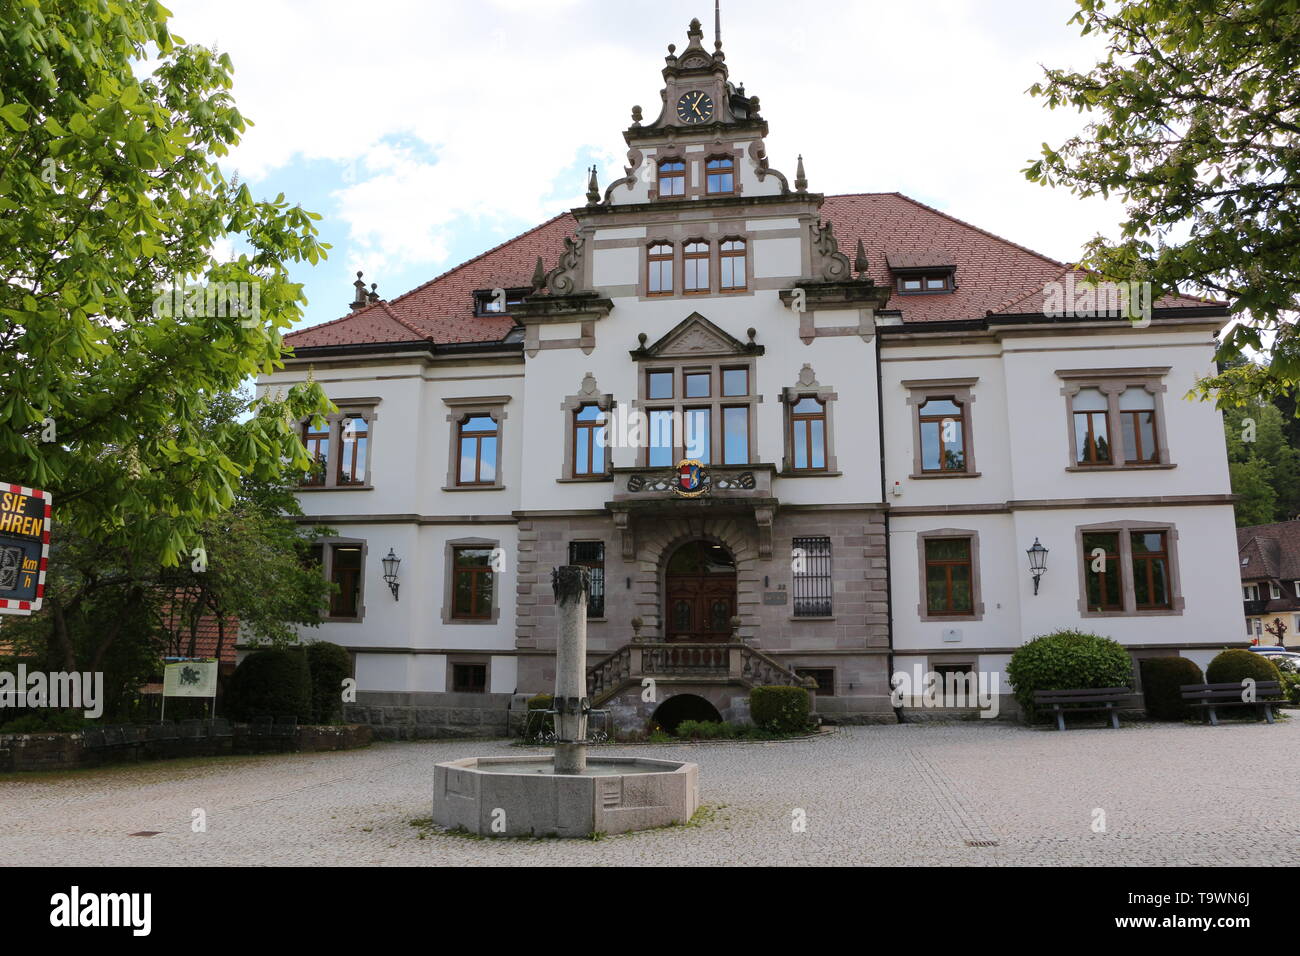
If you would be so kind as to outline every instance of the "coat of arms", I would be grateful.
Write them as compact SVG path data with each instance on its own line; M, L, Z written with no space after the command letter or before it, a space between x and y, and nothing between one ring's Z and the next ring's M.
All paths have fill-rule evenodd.
M701 461L693 459L684 459L679 462L677 482L673 489L679 496L693 498L705 493L708 489L708 480Z

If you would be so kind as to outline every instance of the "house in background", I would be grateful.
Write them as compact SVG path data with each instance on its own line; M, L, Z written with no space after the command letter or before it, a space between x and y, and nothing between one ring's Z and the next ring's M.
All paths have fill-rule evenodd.
M1279 620L1287 627L1282 642L1289 646L1300 646L1300 519L1237 529L1238 551L1247 636L1261 644L1278 644L1277 637L1264 629Z
M697 20L655 78L660 106L632 109L626 165L603 190L592 170L586 202L390 301L361 283L348 315L287 336L294 354L258 384L273 391L314 376L339 409L322 424L303 423L303 440L319 464L299 489L305 521L338 529L321 548L321 572L340 587L318 632L354 653L359 696L349 715L389 737L503 732L512 696L552 690L556 628L550 569L576 563L591 569L588 692L627 726L685 717L743 717L754 684L815 682L817 711L835 721L894 721L890 679L896 671L1005 673L1011 653L1029 638L1068 626L1112 636L1137 656L1183 654L1203 665L1228 643L1244 644L1229 553L1234 523L1228 470L1218 410L1182 397L1214 367L1215 335L1228 321L1223 303L1169 295L1137 324L1098 302L1060 301L1084 277L1070 267L897 193L813 193L801 158L789 176L770 163L759 99L732 83L719 39L707 50ZM844 142L860 135L864 171L880 132L845 116ZM1028 552L1047 549L1045 573L1031 577ZM525 138L518 142L520 176L530 169Z

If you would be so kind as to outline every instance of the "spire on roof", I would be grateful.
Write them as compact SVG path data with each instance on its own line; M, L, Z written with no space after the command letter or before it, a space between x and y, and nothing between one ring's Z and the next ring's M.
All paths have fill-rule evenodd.
M600 200L600 196L597 178L596 166L594 165L590 168L590 172L586 197L588 206L598 205Z
M715 0L715 50L720 51L722 47L720 21L720 0Z
M797 164L795 184L796 191L800 193L806 192L808 184L806 177L802 155L799 153Z
M532 287L534 292L541 290L546 285L546 273L544 267L542 256L538 255L536 260L536 264L532 280Z
M859 237L857 244L854 266L854 272L860 275L864 274L868 271L869 265L865 252L863 241Z
M377 293L377 283L371 283L371 289L367 296L369 305L378 302L380 298Z
M369 303L367 299L365 284L362 280L363 272L359 270L356 274L357 278L353 283L355 291L353 300L350 304L350 309L356 311L366 308Z

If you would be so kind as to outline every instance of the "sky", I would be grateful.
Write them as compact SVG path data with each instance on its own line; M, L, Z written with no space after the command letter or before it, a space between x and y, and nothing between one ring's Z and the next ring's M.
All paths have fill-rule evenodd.
M585 200L585 167L595 163L602 188L623 171L631 106L657 116L667 43L685 47L688 22L699 16L711 49L714 5L708 0L658 0L653 4L615 0L255 0L170 0L172 30L189 42L215 46L234 60L234 101L253 125L223 164L261 198L284 192L289 201L321 214L320 239L332 245L327 262L291 270L309 297L304 326L345 315L357 269L389 299ZM1085 69L1101 57L1100 42L1070 23L1074 0L842 0L815 8L770 0L722 0L722 37L731 79L759 98L770 129L766 147L772 165L793 177L796 155L803 154L811 190L826 193L898 191L1063 262L1078 259L1083 244L1097 233L1114 236L1123 211L1117 200L1083 199L1025 181L1022 171L1047 142L1056 147L1088 121L1074 110L1050 110L1026 92L1047 66Z

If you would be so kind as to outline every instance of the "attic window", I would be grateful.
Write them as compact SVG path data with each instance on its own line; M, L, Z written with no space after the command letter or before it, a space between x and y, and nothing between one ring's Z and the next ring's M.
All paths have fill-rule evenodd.
M901 294L918 294L948 292L955 290L954 274L951 270L928 272L911 272L896 274L897 291Z
M474 293L474 309L475 315L496 315L507 314L511 306L520 305L529 290L519 289L494 289L492 290L479 290Z

